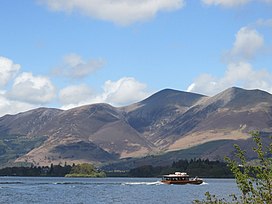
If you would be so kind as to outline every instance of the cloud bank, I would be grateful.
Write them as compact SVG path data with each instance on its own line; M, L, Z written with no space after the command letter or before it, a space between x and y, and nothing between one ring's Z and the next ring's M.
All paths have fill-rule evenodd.
M256 30L252 28L246 27L242 27L236 34L234 43L232 48L227 53L225 57L227 64L227 69L222 77L216 77L210 74L203 74L196 78L194 82L187 88L187 91L200 93L208 95L213 95L218 93L230 87L235 86L239 86L248 89L261 89L272 93L272 73L264 69L260 70L253 67L253 66L249 61L257 56L261 52L265 45L264 37Z
M272 85L271 81L272 77L272 73L271 73L266 70L258 70L254 69L250 63L244 62L239 62L237 63L233 63L229 64L225 73L222 77L215 77L209 74L204 74L199 76L187 89L187 91L192 92L196 92L204 94L211 96L220 92L230 87L235 86L239 86L248 89L254 89L256 88L268 91L268 92L272 93Z
M257 30L247 27L242 27L237 33L235 36L235 41L231 50L227 53L227 57L230 61L249 60L255 57L261 50L264 46L264 41L263 37Z
M68 109L82 105L90 104L95 103L108 103L115 106L121 106L130 104L134 102L137 102L145 98L151 94L146 90L146 85L138 81L132 77L124 77L116 81L109 80L104 83L103 88L103 92L97 94L91 90L88 86L84 85L70 86L65 88L61 90L59 95L63 110L64 109Z
M32 104L45 104L51 101L55 96L55 88L49 79L45 77L41 76L33 76L32 73L22 73L16 78L10 91L7 95L9 98L13 100L26 102Z
M117 24L124 25L128 25L135 22L140 21L144 21L156 16L157 13L161 11L169 11L176 10L182 8L185 4L185 0L38 0L43 4L47 5L51 10L56 11L64 11L69 13L74 12L78 12L91 17L104 20L113 22Z
M21 66L18 64L16 64L11 60L5 57L0 56L0 88L4 86L17 74L20 69Z
M18 101L14 101L7 98L5 94L6 93L0 93L0 116L2 116L6 114L17 114L15 113L26 111L34 108L37 106L27 103Z
M93 99L93 95L94 93L91 89L91 88L86 85L82 84L80 85L72 85L64 88L60 90L59 95L59 99L64 108L67 109L67 107L75 107L82 104L86 104Z
M60 108L67 109L83 105L97 103L108 103L115 106L121 106L130 104L134 102L138 102L150 95L145 84L138 81L132 77L124 77L115 81L109 80L105 82L100 93L96 93L91 87L85 84L74 85L70 85L58 90L51 81L49 77L43 76L36 76L30 72L20 72L21 65L15 63L10 59L0 56L0 77L1 81L0 92L0 116L7 114L13 114L40 107L40 106L49 104L58 99ZM87 76L96 69L89 65L93 63L84 62L79 55L69 55L64 59L69 68L65 72L69 76L76 78L81 78ZM80 73L76 73L77 70Z
M14 63L11 59L1 56L0 57L0 116L7 114L13 114L35 108L48 103L54 99L55 95L55 88L49 78L42 76L34 76L32 73L20 72L21 66L22 65Z
M101 97L106 101L104 102L109 102L113 104L119 105L126 105L143 99L149 95L146 90L146 85L138 81L132 77L124 77L116 81L112 81L110 80L106 81L103 88L104 92Z

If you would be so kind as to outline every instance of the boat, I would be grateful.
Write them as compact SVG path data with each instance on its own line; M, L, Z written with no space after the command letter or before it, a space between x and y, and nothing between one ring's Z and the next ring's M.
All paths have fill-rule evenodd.
M187 173L183 172L176 172L173 174L163 175L161 182L167 184L182 184L180 185L189 184L193 184L198 185L203 183L203 180L197 177L193 178L190 178L190 177Z

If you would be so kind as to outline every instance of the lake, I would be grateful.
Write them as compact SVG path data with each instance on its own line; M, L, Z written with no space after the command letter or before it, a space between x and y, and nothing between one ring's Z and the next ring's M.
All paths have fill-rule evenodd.
M204 183L200 185L172 185L162 184L159 178L67 178L45 177L0 177L0 203L23 203L64 203L87 204L92 203L96 204L109 203L141 204L162 203L191 203L195 199L203 199L206 191L208 191L213 194L224 196L238 192L236 185L235 180L231 179L204 179Z

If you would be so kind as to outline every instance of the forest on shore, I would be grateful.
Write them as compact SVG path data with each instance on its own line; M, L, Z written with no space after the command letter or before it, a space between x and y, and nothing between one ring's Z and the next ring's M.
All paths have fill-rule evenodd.
M92 164L83 163L81 164L66 165L62 166L61 164L57 165L55 165L51 164L50 167L46 166L42 166L42 167L38 166L22 167L8 167L1 169L0 170L0 176L15 176L46 177L106 177L105 173L95 168Z
M184 159L175 162L173 162L171 166L157 166L147 165L132 169L129 172L129 176L134 177L159 177L163 175L172 173L177 172L185 172L189 174L191 176L196 177L194 176L209 178L233 178L233 174L232 173L225 162L215 161L211 161L207 159L203 160L204 159L192 159L190 160Z
M134 168L127 171L108 171L104 172L96 168L92 164L62 165L61 164L57 165L44 166L16 167L7 167L0 170L0 176L36 176L59 177L106 177L104 176L113 177L160 177L165 174L173 173L177 171L182 172L186 172L192 176L196 176L208 178L232 178L233 176L226 163L218 161L212 161L200 159L192 159L190 160L184 159L172 163L172 165L168 166L159 166L145 165Z

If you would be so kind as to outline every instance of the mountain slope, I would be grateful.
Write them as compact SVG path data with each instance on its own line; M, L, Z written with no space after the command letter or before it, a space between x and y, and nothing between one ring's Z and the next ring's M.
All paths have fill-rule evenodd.
M211 97L202 95L167 89L161 91L140 102L124 107L118 108L105 104L96 104L79 107L64 111L56 109L41 108L14 115L7 115L0 118L0 163L21 162L29 162L41 165L47 165L60 162L75 163L84 162L107 163L130 157L142 157L146 155L167 154L174 151L198 152L199 156L213 159L226 156L233 143L242 143L246 149L250 149L248 132L252 130L262 130L265 135L272 132L272 94L259 90L246 90L234 87ZM214 148L204 144L215 144ZM219 141L227 141L222 143Z
M147 141L131 127L126 122L121 111L107 104L93 104L95 105L84 106L65 111L63 111L56 115L41 128L39 128L39 132L32 132L30 136L34 137L38 134L46 135L48 138L46 142L41 146L31 151L26 155L17 159L16 161L20 162L24 161L36 163L49 163L53 161L60 161L67 158L71 162L80 162L84 158L86 162L103 162L126 156L139 156L144 155L152 151L152 144ZM70 147L70 151L68 155L68 151L68 147ZM90 154L86 158L85 154Z
M259 130L271 132L272 116L272 95L260 90L245 90L234 87L220 93L215 96L206 99L192 108L171 124L168 125L172 128L172 135L175 135L174 143L168 149L180 149L185 142L189 142L193 140L194 144L195 145L211 141L222 139L230 139L235 140L248 138L248 133L252 130Z
M148 140L157 146L162 146L161 140L164 136L164 132L163 134L160 129L164 129L165 125L169 124L174 121L196 103L202 99L207 97L202 95L198 94L191 93L173 90L166 89L159 92L140 102L124 108L124 111L126 111L126 118L129 124L139 132L143 134Z
M31 133L36 131L37 132L46 124L55 116L62 112L62 110L50 108L39 108L37 109L36 109L14 115L7 115L0 118L0 133L10 134L27 135L31 134Z

